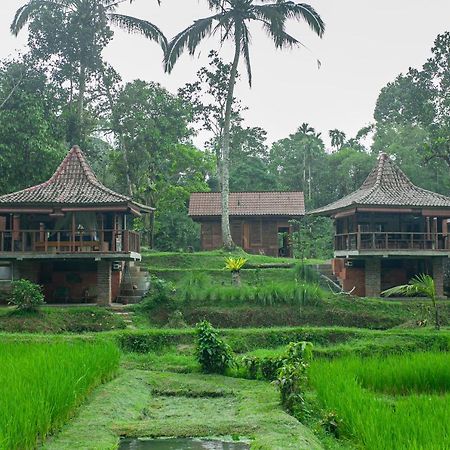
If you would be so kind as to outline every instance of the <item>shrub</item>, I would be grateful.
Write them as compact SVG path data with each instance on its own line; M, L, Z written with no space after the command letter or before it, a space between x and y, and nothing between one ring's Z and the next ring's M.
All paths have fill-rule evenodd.
M216 373L223 374L227 368L231 366L233 362L233 358L231 348L219 338L217 332L208 321L203 321L197 325L197 342L196 355L204 373Z
M37 308L45 303L45 299L42 291L42 287L28 280L24 279L21 279L12 283L12 290L10 298L9 303L17 306L18 309L25 310L32 310Z
M175 292L175 288L172 282L161 279L155 276L151 276L151 288L145 299L137 307L144 310L151 309L157 305L165 304L169 304L172 302Z
M278 372L277 378L274 383L279 387L282 405L292 414L299 419L303 417L306 411L305 404L304 394L307 377L306 373L309 366L309 363L312 358L312 344L308 342L289 343L289 345L283 363Z

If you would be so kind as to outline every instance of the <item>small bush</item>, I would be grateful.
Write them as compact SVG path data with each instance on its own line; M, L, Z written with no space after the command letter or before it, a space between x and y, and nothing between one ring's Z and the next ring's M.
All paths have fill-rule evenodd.
M45 299L42 291L42 287L28 280L24 279L21 279L12 283L12 290L11 295L9 301L10 304L16 305L18 309L25 310L33 310L45 303Z
M217 332L208 321L203 321L197 325L197 344L196 353L203 372L208 373L217 373L222 374L233 364L233 358L231 348L219 338Z
M303 418L306 412L304 394L307 377L307 370L309 366L309 362L312 357L312 344L308 342L298 342L289 344L282 367L279 369L277 378L274 383L279 387L282 405L292 414L299 419Z

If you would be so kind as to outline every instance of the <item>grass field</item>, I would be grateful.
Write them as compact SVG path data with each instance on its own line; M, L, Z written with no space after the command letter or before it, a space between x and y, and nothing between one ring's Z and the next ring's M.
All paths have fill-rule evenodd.
M111 378L118 367L119 353L116 347L110 342L25 342L1 342L0 352L0 449L19 449L23 450L36 448L39 441L62 426L70 417L76 408L94 387Z
M395 356L362 360L356 357L352 357L331 361L315 361L310 368L310 381L317 394L320 404L328 411L335 411L339 420L342 434L369 450L380 450L391 449L414 450L424 449L435 450L450 448L450 355L446 353L419 353L419 354Z
M17 310L13 307L4 307L0 308L0 332L23 333L67 333L65 332L78 333L105 331L125 328L125 324L122 318L115 314L104 308L94 306L70 307L55 307L43 307L35 311L23 311Z

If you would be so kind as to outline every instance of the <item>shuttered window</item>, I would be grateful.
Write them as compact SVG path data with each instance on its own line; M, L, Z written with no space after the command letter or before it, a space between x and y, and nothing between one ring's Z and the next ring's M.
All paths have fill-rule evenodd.
M262 226L261 221L253 221L255 222L250 222L250 245L261 245L262 243Z

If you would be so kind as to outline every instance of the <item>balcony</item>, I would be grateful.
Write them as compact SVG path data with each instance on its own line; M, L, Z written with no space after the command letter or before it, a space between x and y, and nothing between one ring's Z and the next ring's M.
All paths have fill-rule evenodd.
M369 255L374 254L415 256L413 255L432 256L441 253L450 253L450 236L442 233L395 232L355 232L353 233L339 234L335 235L334 246L336 256Z
M28 230L0 231L0 257L28 258L37 257L74 257L105 256L118 257L126 255L134 255L132 259L140 258L140 234L129 230L78 230L74 232L70 230L44 230Z

